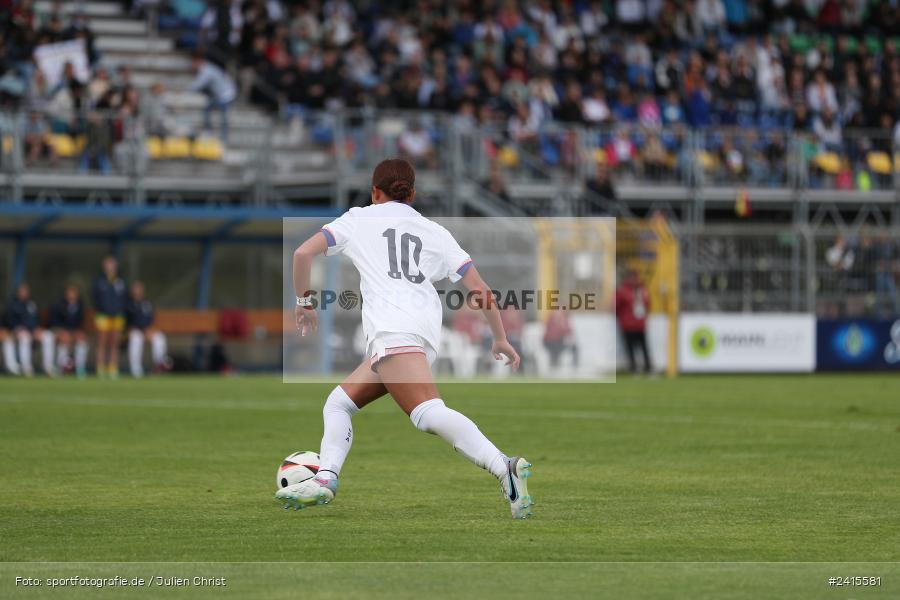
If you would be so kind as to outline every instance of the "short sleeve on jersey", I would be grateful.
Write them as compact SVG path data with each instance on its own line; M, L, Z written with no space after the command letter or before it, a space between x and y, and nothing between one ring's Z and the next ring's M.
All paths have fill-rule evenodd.
M335 255L343 252L354 235L357 220L354 215L352 209L337 219L322 227L321 231L324 235L327 241L328 247L326 251L326 255Z
M450 233L445 230L444 250L443 254L446 271L446 276L451 282L455 282L459 281L472 265L472 260L466 251L464 251Z

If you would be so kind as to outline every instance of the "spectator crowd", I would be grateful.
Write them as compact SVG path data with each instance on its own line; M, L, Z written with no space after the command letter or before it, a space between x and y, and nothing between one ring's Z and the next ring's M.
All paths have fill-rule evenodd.
M572 162L571 137L545 134L550 123L619 127L595 139L599 159L620 171L636 170L652 178L677 170L686 127L704 130L703 159L721 165L725 179L783 185L786 131L803 132L810 141L810 157L829 153L858 164L872 151L887 152L900 140L900 4L890 0L461 0L352 1L338 0L169 0L162 3L159 25L222 68L216 73L206 63L195 65L210 89L210 108L225 113L236 95L226 73L238 73L238 92L255 104L296 117L339 107L436 110L456 114L455 127L483 125L496 129L496 153L506 142L531 151L552 166ZM0 0L0 86L6 103L17 102L30 110L64 114L63 107L82 108L84 117L29 124L35 134L46 128L84 132L88 139L81 166L108 170L112 144L128 135L121 125L129 115L159 113L162 108L147 106L130 81L127 68L110 74L94 47L88 21L75 10L67 23L57 2L47 15L36 15L32 0ZM42 83L40 71L28 63L37 44L70 38L84 38L93 70L89 81L80 81L69 73L52 90ZM407 145L425 164L436 164L428 142L412 133ZM848 140L847 129L876 131L872 136ZM842 167L823 160L818 166L833 176ZM34 135L29 157L45 152ZM108 111L113 119L100 121L92 110ZM141 11L143 1L125 2L131 11ZM228 136L224 117L221 136Z
M783 184L787 131L808 133L810 155L834 151L859 162L869 150L890 151L893 138L900 138L900 38L900 5L866 0L627 0L552 2L545 0L354 2L343 0L297 2L223 0L212 4L198 21L200 46L215 48L215 57L240 68L252 88L251 100L271 108L285 107L292 114L339 107L440 110L455 113L459 127L499 124L500 138L531 150L550 164L561 164L572 154L565 136L543 135L548 123L622 126L622 132L597 139L603 159L618 169L641 163L643 175L656 176L676 168L683 126L710 131L702 146L728 179ZM881 133L851 144L844 139L847 128L876 130ZM763 133L732 135L728 130L756 128Z

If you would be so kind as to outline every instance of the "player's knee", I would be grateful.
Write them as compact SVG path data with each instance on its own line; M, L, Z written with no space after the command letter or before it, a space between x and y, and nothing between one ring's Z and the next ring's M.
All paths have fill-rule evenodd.
M341 386L336 386L329 395L323 408L323 415L332 412L343 412L351 416L356 413L359 409L350 397Z
M433 413L434 409L445 406L444 402L439 398L435 398L421 403L414 408L410 414L410 418L414 426L421 431L433 433L432 421L429 417L429 413Z

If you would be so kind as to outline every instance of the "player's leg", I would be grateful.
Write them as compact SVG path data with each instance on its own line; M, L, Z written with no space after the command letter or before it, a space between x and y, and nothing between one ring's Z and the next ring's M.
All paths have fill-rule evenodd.
M387 390L371 367L370 360L365 360L339 385L335 387L329 395L323 408L324 433L320 450L320 474L327 478L337 477L350 450L353 436L351 418L363 407L386 394Z
M641 347L644 364L645 372L648 374L652 374L653 368L649 353L646 334L645 332L639 332L639 339Z
M144 332L136 328L129 329L128 340L128 358L130 371L133 377L138 378L143 377L143 368L142 364L143 354Z
M23 374L30 377L34 374L32 359L32 346L33 340L31 332L24 327L20 327L15 332L18 343L19 361L21 368Z
M0 340L2 340L2 346L4 362L7 370L10 374L17 375L21 374L21 370L15 351L15 343L14 336L7 330L0 330Z
M71 332L59 327L55 332L56 346L56 354L55 358L57 371L64 374L69 367L71 359L71 353L72 337Z
M511 507L514 518L524 518L531 514L528 508L534 504L528 492L525 480L530 474L531 464L521 457L509 457L500 451L479 429L469 418L445 405L433 381L426 354L413 352L385 357L377 362L377 371L387 390L419 430L439 436L470 461L493 474L498 479Z
M151 346L151 356L154 367L157 371L161 371L167 369L168 365L167 352L167 340L165 335L162 331L151 329L148 333Z
M88 354L88 343L87 336L84 331L78 330L74 333L75 347L75 365L76 375L80 378L86 377L86 370Z
M109 340L109 329L110 317L103 315L97 315L95 319L95 327L97 332L96 365L97 375L102 378L106 376L107 372Z
M121 335L123 328L123 321L121 317L114 317L111 330L109 333L109 346L107 350L108 353L107 372L110 378L117 379L119 372L119 347Z
M401 409L409 416L417 428L441 437L472 462L500 477L506 472L505 461L506 456L493 445L467 417L445 405L433 380L425 354L419 353L408 353L390 356L378 361L377 370L385 386Z
M630 371L633 375L638 373L636 362L635 350L635 340L634 333L629 332L625 332L624 336L629 364Z
M365 360L353 373L331 391L323 408L323 436L320 448L320 469L315 478L280 490L276 494L276 500L285 502L285 508L298 509L313 505L329 504L337 492L339 474L352 445L353 436L352 421L353 415L366 405L386 394L387 390L378 377L372 370L370 360Z
M42 356L42 366L44 371L48 376L52 377L56 376L57 372L54 365L55 351L55 337L53 331L49 329L44 329L40 333Z
M17 359L15 355L15 349L13 337L9 331L3 328L0 328L0 346L2 346L3 361L6 369L10 374L16 375L20 374L20 370Z

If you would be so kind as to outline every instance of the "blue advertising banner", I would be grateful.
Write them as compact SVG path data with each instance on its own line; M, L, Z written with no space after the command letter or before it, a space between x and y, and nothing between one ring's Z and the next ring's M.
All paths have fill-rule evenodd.
M900 320L844 319L840 320L817 320L817 370L896 370L900 373Z

